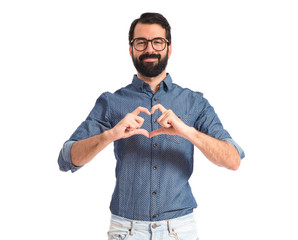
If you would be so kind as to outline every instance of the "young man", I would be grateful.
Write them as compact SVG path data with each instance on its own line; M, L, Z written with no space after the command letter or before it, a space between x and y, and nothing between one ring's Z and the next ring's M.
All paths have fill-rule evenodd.
M193 156L194 146L200 149L209 160L218 165L234 170L238 169L241 160L244 156L244 152L233 140L229 134L223 127L218 117L208 102L201 93L182 88L172 82L171 76L166 73L167 62L172 52L170 25L162 15L155 13L145 13L131 24L129 34L130 54L137 72L131 84L113 93L106 92L100 96L90 114L64 145L60 153L58 161L61 170L74 172L89 162L103 149L114 141L115 156L117 161L116 172L117 180L110 207L112 213L111 224L108 234L110 239L170 239L190 240L197 239L197 231L192 212L197 205L188 182L193 170Z

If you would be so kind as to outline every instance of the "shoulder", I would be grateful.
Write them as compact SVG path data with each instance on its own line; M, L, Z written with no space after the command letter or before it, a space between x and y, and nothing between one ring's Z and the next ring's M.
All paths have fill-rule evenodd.
M133 87L132 84L130 84L126 86L119 89L114 92L107 91L100 94L98 98L98 100L101 99L107 99L107 100L121 96L127 92L132 90Z
M175 83L173 83L172 86L171 91L176 92L176 94L187 96L196 100L196 101L200 100L200 101L204 99L204 95L203 93L199 91L195 91L185 87L183 87Z

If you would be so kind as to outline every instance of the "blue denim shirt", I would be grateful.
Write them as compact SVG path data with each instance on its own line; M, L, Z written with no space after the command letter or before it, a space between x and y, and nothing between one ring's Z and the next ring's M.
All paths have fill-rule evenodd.
M154 221L165 220L178 217L192 212L197 206L189 184L189 179L193 171L193 159L194 147L192 143L182 137L169 135L159 135L150 139L142 135L135 135L129 138L114 141L114 153L117 161L116 170L116 184L110 205L110 209L113 214L129 219L148 221ZM132 84L120 89L113 94L108 92L104 93L98 98L94 107L87 118L77 129L63 147L60 153L58 161L61 170L74 172L80 169L71 163L70 151L72 144L76 141L90 137L112 128L129 113L139 106L145 107L150 111L153 106L159 103L167 109L171 110L188 125L194 127L199 131L218 139L227 141L234 145L242 159L244 156L244 152L223 127L213 108L204 97L202 93L189 90L172 83L169 73L161 84L159 91L154 94L149 85L134 76ZM146 119L141 127L150 132L161 127L156 121L161 114L158 110L153 115L149 116L142 112L138 115Z

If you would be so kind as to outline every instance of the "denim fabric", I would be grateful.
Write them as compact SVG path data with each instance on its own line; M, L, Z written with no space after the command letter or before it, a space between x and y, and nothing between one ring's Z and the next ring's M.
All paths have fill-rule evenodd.
M119 216L112 215L110 223L110 227L108 233L108 240L198 240L197 228L193 213L177 218L170 220L159 221L153 222L137 221L133 221L118 217Z
M191 213L197 206L188 181L193 171L193 158L194 146L187 140L179 136L159 135L149 139L142 135L135 135L129 138L123 139L114 142L114 153L117 161L116 170L116 184L110 205L111 213L125 218L135 220L152 221L167 220ZM227 141L237 149L240 157L244 158L244 153L240 146L234 142L230 135L223 127L213 108L200 92L194 92L174 84L169 74L160 85L159 91L154 94L149 85L134 76L132 83L112 94L108 92L104 93L98 98L94 107L87 118L78 128L64 145L57 160L62 171L77 171L79 167L74 166L71 161L70 152L73 142L84 139L103 132L114 127L123 118L139 106L145 107L150 111L153 106L159 103L167 109L171 110L188 125L194 127L198 130L215 138ZM153 115L149 116L144 113L139 113L144 119L143 128L150 132L161 127L156 121L161 114L158 110Z

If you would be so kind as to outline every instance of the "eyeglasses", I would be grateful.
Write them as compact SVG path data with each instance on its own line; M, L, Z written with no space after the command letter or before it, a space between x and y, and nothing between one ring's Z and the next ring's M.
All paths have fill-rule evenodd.
M151 40L150 40L143 38L135 38L135 39L131 41L131 45L135 48L136 51L144 51L148 46L148 42L151 42L152 48L157 51L161 51L165 49L167 44L169 44L169 42L168 40L164 38L158 37L159 38L155 38Z

